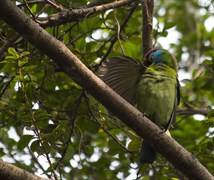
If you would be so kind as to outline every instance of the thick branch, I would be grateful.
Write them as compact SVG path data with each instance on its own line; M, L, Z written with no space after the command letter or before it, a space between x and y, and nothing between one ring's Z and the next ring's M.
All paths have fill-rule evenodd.
M153 40L152 26L153 22L153 12L154 0L142 0L141 4L142 6L142 12L143 16L142 21L143 26L142 31L143 42L142 46L143 50L143 55L149 51L153 48L152 40Z
M75 9L65 9L58 13L51 15L48 17L42 18L38 18L39 22L40 20L40 25L43 27L54 26L67 23L70 22L76 22L82 20L83 18L87 18L97 13L102 12L106 10L115 8L130 4L131 3L138 1L139 0L121 0L119 1L115 1L111 3L95 6L87 8Z
M0 0L0 15L3 19L32 44L45 53L57 63L61 70L70 76L75 82L79 84L104 105L113 113L132 129L140 136L148 140L153 147L170 161L174 166L176 168L188 177L195 180L199 179L210 180L214 177L208 172L206 168L199 163L197 159L174 140L160 130L160 128L153 123L134 107L128 103L112 90L94 74L61 42L50 35L22 12L10 1L6 0Z
M24 180L22 179L27 180L47 180L46 178L42 178L34 175L25 170L19 168L15 166L5 162L1 159L0 160L0 175L1 179L8 180Z

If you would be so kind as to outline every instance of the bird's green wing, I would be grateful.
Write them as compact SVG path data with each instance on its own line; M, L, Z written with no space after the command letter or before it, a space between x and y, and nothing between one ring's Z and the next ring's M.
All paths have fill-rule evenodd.
M176 114L177 106L179 105L180 101L180 84L178 80L177 78L176 96L174 104L174 107L169 121L165 127L166 132L169 128L170 130L170 128L175 122L176 118Z
M118 57L114 57L110 58L100 66L99 71L99 77L108 85L122 97L127 101L132 104L135 104L135 98L137 86L142 73L143 73L144 69L140 62L129 57L125 56L120 56Z
M180 90L180 84L178 78L177 81L177 89L176 93L177 97L177 107L180 103L180 99L181 97Z

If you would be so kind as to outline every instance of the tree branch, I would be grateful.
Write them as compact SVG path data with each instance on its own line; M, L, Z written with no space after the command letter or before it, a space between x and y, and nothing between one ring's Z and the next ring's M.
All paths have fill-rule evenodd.
M171 162L174 166L177 169L191 179L211 180L213 177L207 170L197 159L174 140L165 133L156 125L135 108L118 95L86 67L64 44L50 35L37 24L28 17L10 1L6 0L0 0L0 17L11 26L32 44L49 56L61 69L65 73L85 89L120 119L140 136L148 140L147 142Z
M32 0L27 2L28 4L28 5L41 4L45 4L47 3L43 0ZM25 4L24 2L19 4L16 6L21 7L27 5Z
M212 110L209 108L205 108L205 107L203 108L186 108L178 109L176 113L178 115L191 115L200 114L206 116L207 116L207 114Z
M44 28L50 26L54 26L67 23L70 22L76 22L81 20L81 19L90 17L90 16L95 14L106 10L115 8L130 4L134 2L136 2L139 0L122 0L118 1L115 1L111 3L105 4L87 8L75 9L64 9L60 12L49 16L49 17L40 18L36 19L40 21L40 25Z
M142 50L143 56L153 48L152 40L153 42L153 32L152 34L153 26L153 12L154 0L141 0L142 10L142 16L143 14L142 22L143 26L142 31L142 35L143 39L142 46L143 49Z
M25 170L19 168L11 164L4 162L1 158L0 160L0 175L1 179L8 180L24 180L22 179L29 180L48 180L45 178L39 177L32 174Z

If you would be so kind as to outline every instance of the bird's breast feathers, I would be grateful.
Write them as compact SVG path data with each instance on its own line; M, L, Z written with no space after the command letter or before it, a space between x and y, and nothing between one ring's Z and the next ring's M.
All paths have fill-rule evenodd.
M176 72L173 70L168 71L163 71L157 70L153 68L147 68L147 69L142 75L142 77L139 83L138 89L137 92L137 108L142 112L143 112L149 116L149 118L153 120L157 125L161 126L165 126L168 122L174 109L174 104L176 96L176 85L177 87Z

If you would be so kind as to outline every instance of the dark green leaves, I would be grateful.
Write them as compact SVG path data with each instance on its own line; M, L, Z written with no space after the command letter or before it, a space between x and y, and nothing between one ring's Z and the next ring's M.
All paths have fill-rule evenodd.
M31 135L23 135L19 141L17 145L17 147L19 151L23 151L25 147L27 147L30 142L33 138L35 136Z
M0 46L2 51L0 65L0 156L14 161L20 160L16 165L38 173L49 174L53 173L52 165L60 179L135 179L139 165L138 154L142 140L113 116L109 115L106 109L75 83L56 66L51 59L21 38L12 39L18 35L5 23L0 21ZM185 79L188 73L188 79L182 81L181 94L182 100L179 108L183 110L183 114L177 116L177 123L172 131L172 137L180 143L198 158L209 170L213 172L213 123L214 115L213 111L214 99L214 55L213 51L214 35L214 30L208 30L205 22L211 17L212 9L211 1L170 1L161 0L155 1L154 14L155 19L159 24L153 29L154 45L166 47L164 43L159 45L159 38L164 36L169 46L168 50L174 54L179 62L180 71L179 78ZM93 71L101 59L112 56L123 55L123 48L125 55L142 60L142 15L141 6L137 7L133 14L127 19L133 4L125 6L115 9L111 8L91 17L79 18L74 22L50 26L44 30L61 41ZM14 1L28 16L36 18L39 22L61 11L58 7L66 9L72 8L81 11L81 7L85 7L93 1L85 0L74 1L60 0L53 4L42 1L26 1L29 7L22 1ZM158 161L152 166L144 166L139 173L143 179L178 179L175 171L164 158L158 155ZM195 114L204 113L199 111L194 112L193 109L211 109L207 116L199 120ZM174 30L181 36L176 40L168 38ZM32 158L27 165L25 161L25 155ZM9 44L11 46L7 51L2 48ZM102 3L115 2L106 0ZM49 159L51 163L46 164Z

